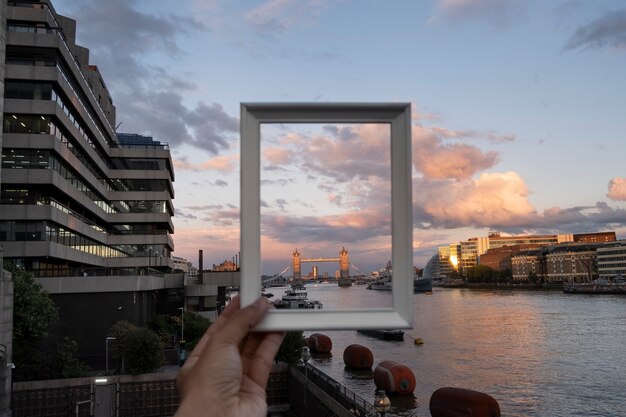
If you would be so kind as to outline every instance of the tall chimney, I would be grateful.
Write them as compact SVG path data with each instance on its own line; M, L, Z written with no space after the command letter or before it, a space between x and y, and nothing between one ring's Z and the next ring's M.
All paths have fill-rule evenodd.
M203 250L200 249L199 252L199 282L202 283L203 283Z

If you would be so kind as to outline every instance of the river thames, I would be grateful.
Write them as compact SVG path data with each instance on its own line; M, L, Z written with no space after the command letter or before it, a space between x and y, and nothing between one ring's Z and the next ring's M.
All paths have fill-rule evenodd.
M348 345L357 343L368 347L374 353L374 367L383 360L393 360L411 368L417 381L414 397L390 397L392 404L390 415L429 417L428 405L431 394L438 388L447 386L467 388L488 393L498 401L503 416L596 416L611 417L626 416L626 296L567 295L556 291L436 289L430 294L414 294L414 329L405 331L405 342L383 341L351 331L324 331L333 341L332 358L313 357L309 362L371 403L375 392L373 379L352 374L344 369L343 352ZM363 286L339 288L334 284L307 285L309 299L322 301L325 308L347 308L368 305L390 305L391 293L368 290ZM416 347L413 337L423 338L424 344ZM275 296L280 297L281 289L273 288Z

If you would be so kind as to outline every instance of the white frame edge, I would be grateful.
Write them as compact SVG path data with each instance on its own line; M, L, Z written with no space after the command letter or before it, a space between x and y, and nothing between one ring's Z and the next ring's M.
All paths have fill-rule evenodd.
M355 329L388 329L411 328L413 319L413 271L412 218L411 103L241 103L240 133L241 137L241 198L240 219L241 223L240 294L242 308L254 302L261 295L260 244L260 123L389 123L391 128L391 198L393 287L392 291L393 307L380 309L346 310L272 310L254 330L265 331Z

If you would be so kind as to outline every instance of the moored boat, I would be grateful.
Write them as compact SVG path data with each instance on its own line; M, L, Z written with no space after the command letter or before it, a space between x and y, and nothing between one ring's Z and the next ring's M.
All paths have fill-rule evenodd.
M357 330L358 333L364 334L368 336L375 337L382 340L393 341L404 341L404 333L402 330L382 329L363 329L361 330Z
M314 300L308 300L308 294L304 286L294 286L290 289L287 289L281 299L273 302L274 306L278 309L321 309L323 306L321 302Z
M586 283L575 283L565 284L563 288L563 293L576 294L621 294L626 295L626 282L610 282L602 278L600 278L592 282Z
M432 291L432 280L429 278L418 278L414 279L414 293L421 293L428 292Z

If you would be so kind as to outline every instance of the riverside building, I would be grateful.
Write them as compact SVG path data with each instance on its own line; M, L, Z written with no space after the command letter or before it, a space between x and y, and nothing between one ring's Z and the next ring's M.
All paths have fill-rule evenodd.
M11 2L7 8L2 159L2 179L0 217L0 237L5 249L5 257L40 278L102 274L102 269L119 269L121 274L139 268L167 269L173 267L172 259L173 171L168 146L149 137L115 133L115 107L97 67L89 64L89 50L74 43L75 21L56 14L51 4L45 1L39 3Z
M103 362L103 344L109 328L116 321L123 319L144 326L156 312L175 311L183 302L183 276L166 275L175 265L171 255L173 250L173 188L174 174L168 145L150 137L116 132L116 109L98 67L89 63L89 50L75 44L76 21L56 13L50 1L3 1L0 20L3 36L1 48L6 48L6 59L1 62L3 103L2 168L0 219L0 243L4 248L4 258L33 274L37 282L52 295L60 314L58 332L77 341L81 358L96 366L90 358Z
M616 241L615 231L594 233L576 234L532 235L503 236L499 233L491 233L486 237L474 237L462 242L452 243L448 246L439 247L440 275L448 277L454 270L465 276L467 269L480 264L485 264L499 270L511 268L518 271L513 273L515 280L526 279L529 272L539 272L534 270L534 263L521 262L521 258L517 260L518 264L514 267L512 263L512 256L530 249L544 248L571 243L604 243ZM553 282L558 282L563 279L560 267L554 269L551 276ZM534 253L528 256L534 257Z

